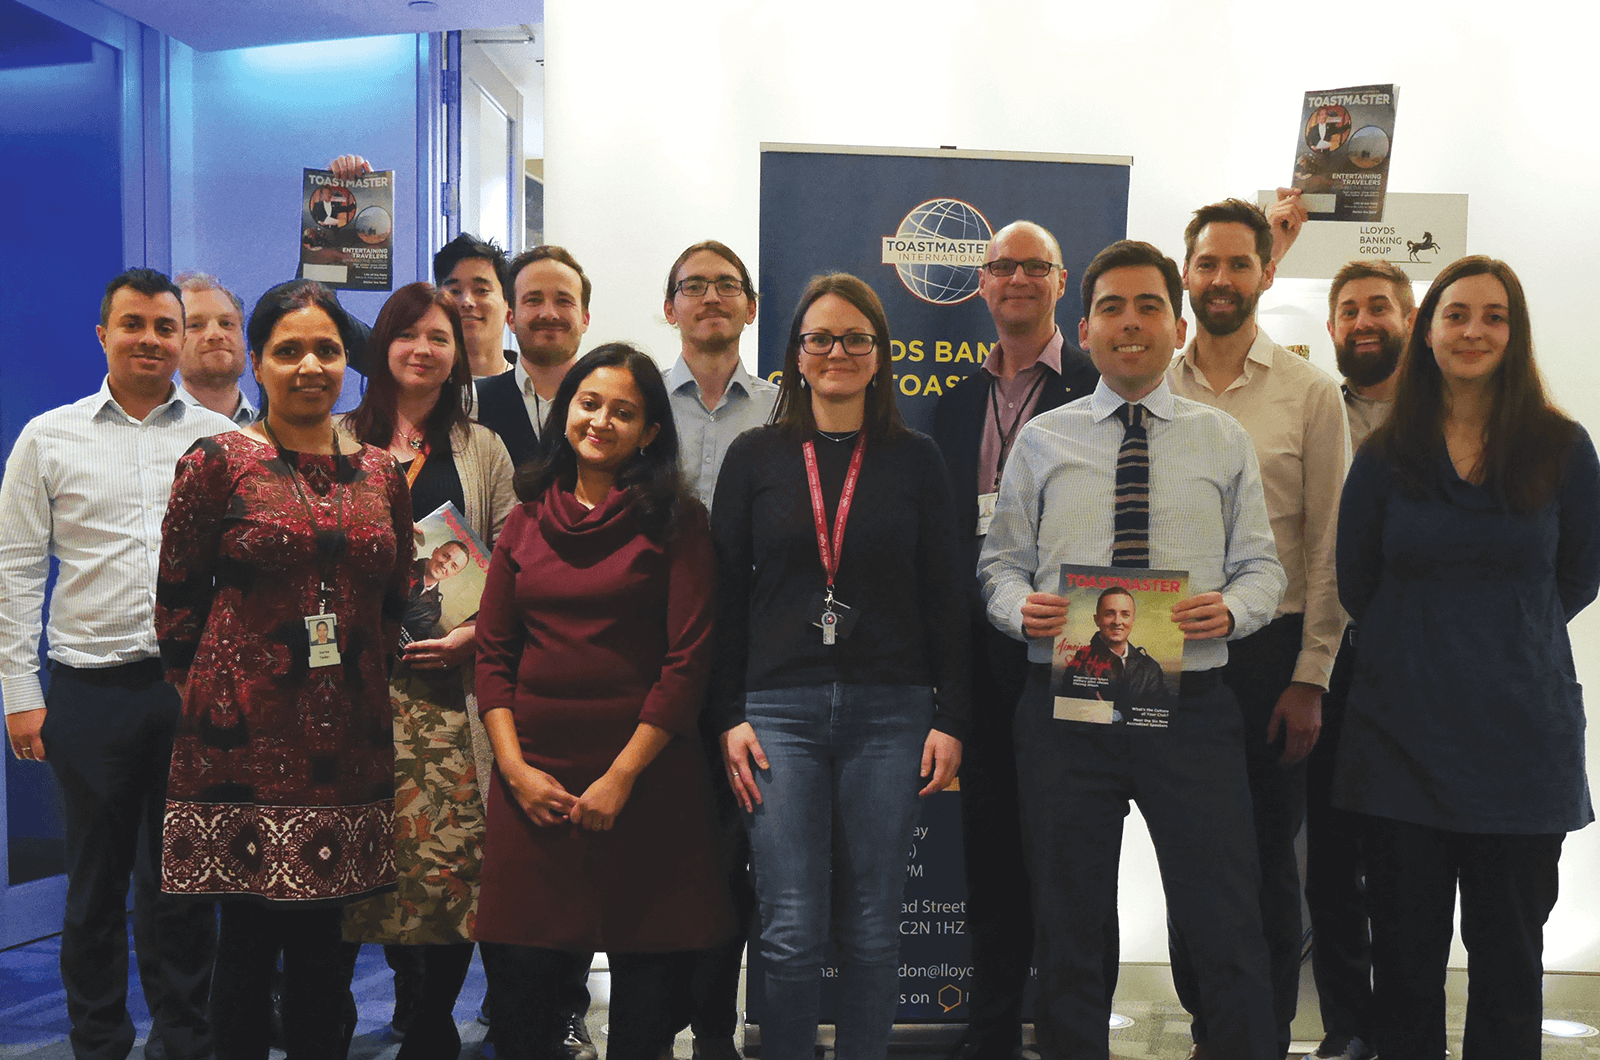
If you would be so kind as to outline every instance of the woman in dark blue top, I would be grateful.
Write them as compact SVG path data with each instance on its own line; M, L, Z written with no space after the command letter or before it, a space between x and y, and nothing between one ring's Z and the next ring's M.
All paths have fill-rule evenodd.
M1583 706L1566 625L1600 588L1600 465L1588 433L1549 404L1533 360L1526 300L1516 275L1502 261L1470 256L1443 269L1418 310L1391 416L1357 455L1344 490L1339 522L1338 576L1341 601L1358 624L1361 646L1335 777L1334 803L1367 815L1377 1049L1384 1060L1436 1059L1445 1053L1445 974L1458 886L1470 984L1463 1055L1536 1058L1540 1051L1542 931L1558 890L1558 861L1564 834L1594 820L1585 774Z

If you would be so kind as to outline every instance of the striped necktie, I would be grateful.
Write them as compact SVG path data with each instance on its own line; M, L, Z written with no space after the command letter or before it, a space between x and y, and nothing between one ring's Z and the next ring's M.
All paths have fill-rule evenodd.
M1125 432L1118 452L1115 486L1114 537L1111 562L1113 566L1146 568L1150 566L1149 543L1149 457L1148 438L1145 426L1146 411L1142 406L1125 403L1114 413L1124 426Z

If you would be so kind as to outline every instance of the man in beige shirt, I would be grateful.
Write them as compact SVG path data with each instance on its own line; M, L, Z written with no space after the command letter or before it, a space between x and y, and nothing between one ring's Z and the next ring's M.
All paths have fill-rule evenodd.
M1169 368L1168 383L1175 394L1215 406L1239 419L1251 436L1259 460L1275 542L1290 583L1275 620L1262 630L1231 644L1223 678L1240 701L1261 868L1261 912L1270 956L1280 1055L1286 1054L1297 1000L1302 939L1299 878L1293 843L1305 813L1306 759L1319 735L1321 706L1345 622L1335 584L1334 547L1339 498L1350 457L1349 433L1338 384L1329 376L1271 340L1256 324L1257 301L1274 280L1273 223L1258 207L1236 198L1199 209L1186 229L1184 280L1198 327L1193 340ZM1175 988L1192 1016L1196 1056L1206 1057L1206 1020L1183 938L1174 930L1170 934Z

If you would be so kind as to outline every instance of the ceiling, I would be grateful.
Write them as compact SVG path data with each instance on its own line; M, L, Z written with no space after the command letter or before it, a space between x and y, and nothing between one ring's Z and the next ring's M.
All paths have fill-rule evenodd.
M543 21L544 0L431 0L432 6L414 6L406 0L227 0L98 0L104 6L164 33L202 52L248 47L393 34L423 33L491 26L535 25Z

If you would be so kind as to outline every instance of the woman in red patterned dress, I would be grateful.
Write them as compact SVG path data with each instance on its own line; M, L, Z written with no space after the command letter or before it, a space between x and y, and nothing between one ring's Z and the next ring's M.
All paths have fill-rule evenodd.
M294 281L268 290L252 313L248 333L265 418L248 429L198 442L180 461L164 528L155 620L164 664L184 700L169 782L162 870L164 891L220 899L221 922L210 1006L218 1060L264 1060L267 1053L271 974L278 951L284 955L283 1004L289 1051L300 1060L334 1057L341 1041L340 923L344 903L393 885L393 741L387 683L412 556L410 493L387 452L336 436L330 414L341 388L352 324L329 292L311 281ZM318 623L327 624L333 645L313 644Z

